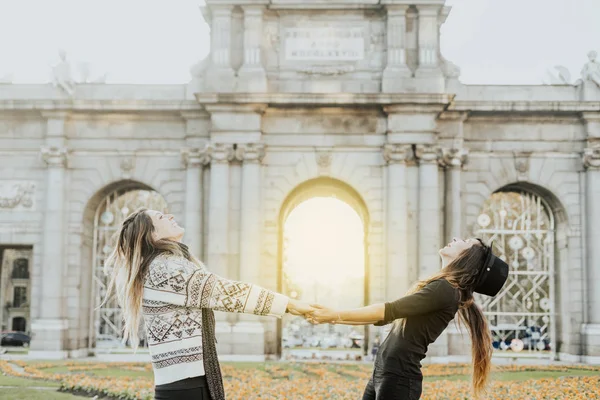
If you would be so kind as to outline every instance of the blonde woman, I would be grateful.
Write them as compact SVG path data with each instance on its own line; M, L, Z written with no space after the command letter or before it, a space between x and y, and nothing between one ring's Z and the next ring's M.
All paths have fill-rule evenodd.
M144 318L146 335L152 360L155 380L155 400L221 400L225 398L221 374L216 352L215 324L213 310L280 317L287 312L297 315L302 315L312 310L308 305L251 284L224 279L208 271L203 264L192 255L181 241L184 231L171 216L154 210L140 209L130 215L123 223L118 233L116 247L105 263L105 272L111 277L105 301L115 293L123 312L125 325L124 335L137 349L140 318Z

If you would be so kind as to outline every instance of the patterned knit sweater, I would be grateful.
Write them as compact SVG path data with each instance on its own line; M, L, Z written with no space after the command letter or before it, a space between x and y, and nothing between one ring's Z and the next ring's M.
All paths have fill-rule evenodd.
M228 280L211 273L182 257L170 255L159 255L150 264L144 285L143 300L143 314L156 385L164 384L205 374L203 363L202 334L202 308L208 308L218 311L274 316L280 317L285 313L288 302L287 297L251 284Z

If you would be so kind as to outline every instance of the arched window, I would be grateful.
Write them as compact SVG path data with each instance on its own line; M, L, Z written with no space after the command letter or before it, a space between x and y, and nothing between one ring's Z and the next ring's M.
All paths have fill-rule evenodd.
M510 266L509 276L506 284L496 297L480 296L478 301L489 320L494 339L494 347L500 351L511 351L515 353L546 352L550 354L555 351L554 290L554 233L553 218L541 197L525 192L505 191L495 193L487 200L478 218L475 234L487 242L493 242L494 252Z

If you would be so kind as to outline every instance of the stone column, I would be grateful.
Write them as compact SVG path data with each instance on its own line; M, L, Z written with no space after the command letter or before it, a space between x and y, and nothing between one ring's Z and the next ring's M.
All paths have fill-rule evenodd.
M267 91L267 83L266 74L262 62L261 44L263 32L263 16L264 6L243 6L244 18L244 59L243 64L238 73L238 82L237 91L244 92L263 92Z
M437 147L428 145L417 145L416 154L419 165L419 217L418 238L419 242L418 246L419 250L419 279L426 278L439 270L441 266L438 252L440 247L441 232L440 231L440 209L441 204L439 196L439 179L438 158L439 150Z
M387 205L386 216L387 234L387 281L386 298L390 301L400 297L406 293L412 282L408 266L408 224L407 171L406 162L413 158L412 145L386 144L383 150L383 157L387 162Z
M584 329L586 344L586 352L585 356L591 360L600 361L600 290L596 287L600 281L600 229L598 228L600 225L600 143L590 147L586 148L583 159L586 170L586 190L585 197L586 205L587 257L587 280L588 286L587 311L588 317Z
M231 65L231 59L230 55L231 49L231 28L232 6L228 5L210 6L211 16L211 64L207 73L205 84L207 91L228 92L232 92L235 85L235 74Z
M241 220L240 251L240 268L239 275L241 281L260 285L261 239L261 162L264 156L264 145L257 143L238 145L236 152L238 157L242 162L242 197ZM265 329L259 317L252 315L246 315L240 314L238 323L234 327L234 336L233 353L243 355L264 355L265 335Z
M464 149L448 148L442 149L442 163L446 170L445 211L445 242L450 240L454 237L462 237L462 215L461 192L461 169L466 160L468 152Z
M38 319L32 322L31 328L34 335L32 340L30 354L37 358L66 358L68 353L66 348L68 323L65 313L65 306L63 285L65 281L66 261L65 253L66 211L66 177L67 157L66 142L64 134L66 115L62 114L52 114L47 116L47 129L46 146L41 149L41 156L47 167L44 222L41 257L42 261L41 301Z
M233 145L217 143L210 146L210 154L211 158L210 175L209 218L209 224L207 258L207 265L209 270L225 278L229 263L228 254L229 208L229 163L233 156Z
M402 87L402 79L411 77L411 72L406 63L406 11L409 6L403 5L387 5L387 64L383 73L382 88L382 92L394 92L401 91Z
M203 184L203 169L210 161L209 147L201 149L182 149L182 156L183 162L186 167L186 184L184 225L185 231L184 241L189 247L191 252L202 261L204 259L203 248L202 244L203 240L203 213L204 207Z

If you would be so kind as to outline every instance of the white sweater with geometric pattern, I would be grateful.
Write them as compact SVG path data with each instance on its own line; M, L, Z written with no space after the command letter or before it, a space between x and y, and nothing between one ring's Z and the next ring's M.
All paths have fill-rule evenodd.
M156 386L192 377L204 375L202 344L202 308L209 308L218 311L253 314L280 317L285 313L289 299L285 296L251 284L224 279L193 263L182 257L162 254L156 257L151 263L144 283L143 300L143 315L145 323L147 339L152 360Z

